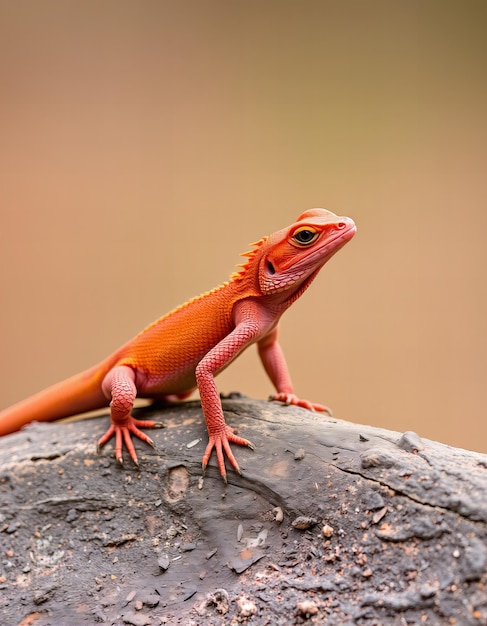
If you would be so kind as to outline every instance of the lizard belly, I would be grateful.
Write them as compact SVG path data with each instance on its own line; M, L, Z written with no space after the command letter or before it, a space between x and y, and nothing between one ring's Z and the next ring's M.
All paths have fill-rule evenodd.
M203 354L193 362L184 367L176 367L168 371L163 368L165 367L154 368L154 360L151 364L152 367L145 368L143 362L134 367L130 362L125 360L120 363L122 365L128 365L134 369L136 376L135 381L138 397L145 398L152 398L175 394L183 394L193 391L197 386L196 373L196 367L205 354ZM235 354L234 357L214 372L214 376L216 376L229 366L239 354Z
M169 374L161 374L147 373L137 368L135 381L138 397L147 398L163 397L167 395L178 394L183 394L191 391L196 388L196 381L194 367L185 372L172 372Z

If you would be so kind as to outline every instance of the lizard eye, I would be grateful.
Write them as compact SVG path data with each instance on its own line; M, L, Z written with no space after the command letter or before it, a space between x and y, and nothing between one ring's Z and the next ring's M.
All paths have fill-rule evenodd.
M292 240L296 243L301 246L305 246L309 245L315 241L319 235L318 231L317 231L310 227L301 227L294 232L292 236Z

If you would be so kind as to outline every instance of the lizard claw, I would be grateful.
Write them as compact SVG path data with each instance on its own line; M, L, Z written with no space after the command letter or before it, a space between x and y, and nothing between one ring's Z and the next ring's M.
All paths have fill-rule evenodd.
M97 452L100 452L101 448L115 435L115 457L120 466L123 466L123 458L122 454L123 446L124 443L135 466L139 468L138 460L132 440L132 435L140 439L148 444L155 449L155 444L151 438L140 430L139 427L146 428L152 428L156 426L157 422L146 420L137 420L130 416L122 422L114 422L113 420L105 434L100 438L97 444Z
M227 477L225 463L224 452L236 472L240 475L242 474L237 461L229 445L230 442L246 446L252 450L255 450L255 446L249 441L235 435L233 429L226 425L223 431L215 433L209 433L209 440L203 456L202 463L203 474L205 473L213 448L216 451L218 466L222 477L225 483L227 483Z
M318 403L314 403L309 401L305 399L300 398L294 394L290 393L280 392L269 397L269 401L276 401L284 403L286 405L292 405L301 407L312 411L325 412L332 416L333 414L330 408L324 405Z

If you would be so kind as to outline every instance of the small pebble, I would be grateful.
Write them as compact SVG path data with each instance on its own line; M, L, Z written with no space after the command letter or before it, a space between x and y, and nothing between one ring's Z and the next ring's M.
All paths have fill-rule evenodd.
M249 617L257 612L257 607L255 603L251 600L244 596L237 599L237 608L238 612L241 617Z
M384 507L380 510L375 512L372 518L372 524L376 524L383 519L382 518L386 515L387 511L387 507Z
M154 593L148 593L147 595L142 597L142 601L144 605L149 607L152 609L158 605L161 600L160 596Z
M175 538L178 534L178 531L176 527L175 526L171 526L167 529L166 534L167 539L171 539Z
M397 443L398 447L409 452L416 454L420 451L424 450L424 445L421 439L418 434L412 431L406 431L401 437Z
M322 531L323 535L327 538L329 538L333 535L334 531L332 527L329 525L327 524L323 526Z
M291 523L292 527L296 529L303 530L308 529L317 524L318 520L316 518L304 516L299 516Z
M299 612L302 616L309 616L318 614L319 609L318 605L313 601L309 600L305 600L297 603L297 608Z
M127 596L125 600L125 605L129 604L134 598L137 592L135 591L137 590L132 590Z
M281 507L276 507L272 510L275 514L275 521L279 523L280 523L283 521L284 517L283 511Z
M188 552L192 551L196 548L196 544L194 543L190 543L186 544L182 544L181 547L181 551L184 552Z
M168 556L166 555L162 555L158 558L157 562L161 570L166 571L169 567L170 561Z
M397 458L390 452L384 449L376 448L371 448L361 453L361 464L364 469L375 467L381 467L390 468L397 464Z

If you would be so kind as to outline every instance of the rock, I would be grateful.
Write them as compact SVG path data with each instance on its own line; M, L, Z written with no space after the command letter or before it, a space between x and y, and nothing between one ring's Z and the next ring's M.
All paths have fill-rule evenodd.
M240 477L228 467L228 485L222 481L213 456L201 482L201 458L207 441L199 402L187 402L173 408L140 410L138 416L163 420L168 428L151 431L157 450L135 441L140 468L126 461L123 469L111 457L110 444L97 456L94 444L107 427L107 417L65 423L33 424L22 431L0 439L0 608L2 626L64 624L91 625L100 621L108 623L188 625L206 623L217 626L248 621L254 625L295 623L457 623L467 626L487 623L487 456L438 444L409 433L403 434L355 424L290 406L233 397L222 400L228 423L257 445L255 450L232 446L244 474Z

